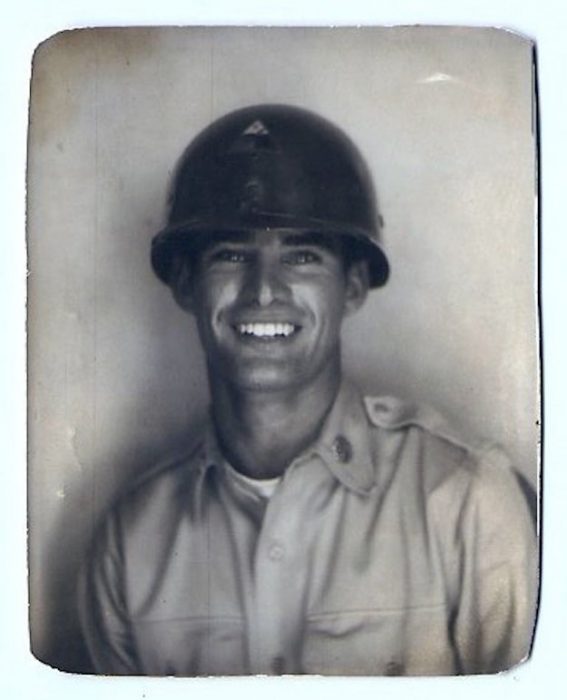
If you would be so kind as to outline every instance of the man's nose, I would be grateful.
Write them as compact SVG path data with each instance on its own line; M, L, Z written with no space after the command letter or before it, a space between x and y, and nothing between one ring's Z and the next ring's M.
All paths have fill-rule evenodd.
M252 302L264 307L268 306L275 301L283 301L287 297L289 290L283 275L283 271L277 261L263 259L259 258L250 268L247 283L249 296Z

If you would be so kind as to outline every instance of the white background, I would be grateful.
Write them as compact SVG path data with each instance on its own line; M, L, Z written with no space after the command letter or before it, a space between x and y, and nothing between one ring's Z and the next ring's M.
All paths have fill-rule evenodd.
M459 3L458 8L444 8L445 3L429 2L426 14L414 3L406 3L394 13L373 2L373 11L362 3L350 2L342 12L308 3L278 3L279 11L258 3L238 2L238 10L216 4L217 15L203 3L183 3L184 10L173 8L173 3L161 2L159 13L149 14L132 3L96 3L51 3L48 16L42 16L42 3L22 2L4 23L2 72L4 143L2 162L4 218L2 275L3 309L2 380L6 382L3 423L5 452L2 495L2 558L5 564L2 603L2 677L0 684L6 697L96 697L105 692L122 697L157 697L166 690L169 697L182 697L192 693L204 698L219 692L263 694L270 692L283 697L286 692L323 692L336 697L345 692L371 693L388 692L393 698L419 692L423 697L438 697L440 691L467 697L490 691L494 693L512 692L523 698L539 692L561 697L562 684L560 673L564 660L563 631L566 627L566 548L560 531L566 531L562 513L566 490L564 433L560 421L565 412L561 358L566 357L563 295L564 266L563 219L566 104L564 72L567 66L560 3L514 3ZM118 24L182 24L191 23L293 23L298 24L421 23L501 25L523 32L538 41L542 111L543 219L543 271L545 394L545 445L544 590L535 650L531 663L499 678L429 680L299 680L269 679L190 681L70 678L42 666L27 653L25 539L25 486L24 287L25 255L23 246L25 149L29 68L32 51L38 42L64 27Z

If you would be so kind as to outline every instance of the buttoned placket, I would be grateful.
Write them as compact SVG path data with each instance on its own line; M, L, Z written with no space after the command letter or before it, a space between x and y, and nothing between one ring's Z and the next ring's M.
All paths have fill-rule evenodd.
M307 512L311 499L311 490L305 476L311 465L307 464L293 463L288 469L279 487L268 503L257 542L253 566L253 593L249 612L248 629L249 656L252 673L269 674L297 673L301 671L300 660L308 580L307 568L309 543L314 534L306 531L301 513ZM296 474L300 466L302 473Z

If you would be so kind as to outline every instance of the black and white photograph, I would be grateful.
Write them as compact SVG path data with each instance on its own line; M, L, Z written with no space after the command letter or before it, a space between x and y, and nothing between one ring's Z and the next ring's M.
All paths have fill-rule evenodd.
M202 27L93 28L64 31L44 41L35 52L31 79L27 182L28 308L28 506L31 651L44 664L69 673L109 676L438 676L496 674L528 660L536 630L539 588L541 416L538 298L538 117L535 45L530 38L502 28L441 26L353 27Z

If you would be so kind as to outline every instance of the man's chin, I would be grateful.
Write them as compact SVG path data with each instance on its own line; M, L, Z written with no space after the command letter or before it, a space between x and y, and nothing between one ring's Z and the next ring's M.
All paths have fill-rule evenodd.
M230 382L234 387L243 391L266 392L266 393L286 390L297 385L297 373L294 372L289 364L275 363L271 366L260 366L256 362L253 367L245 368L240 368L230 376Z
M288 379L268 377L251 377L240 381L233 382L233 385L242 391L248 392L267 393L274 393L288 390L294 387L295 383L289 377Z

